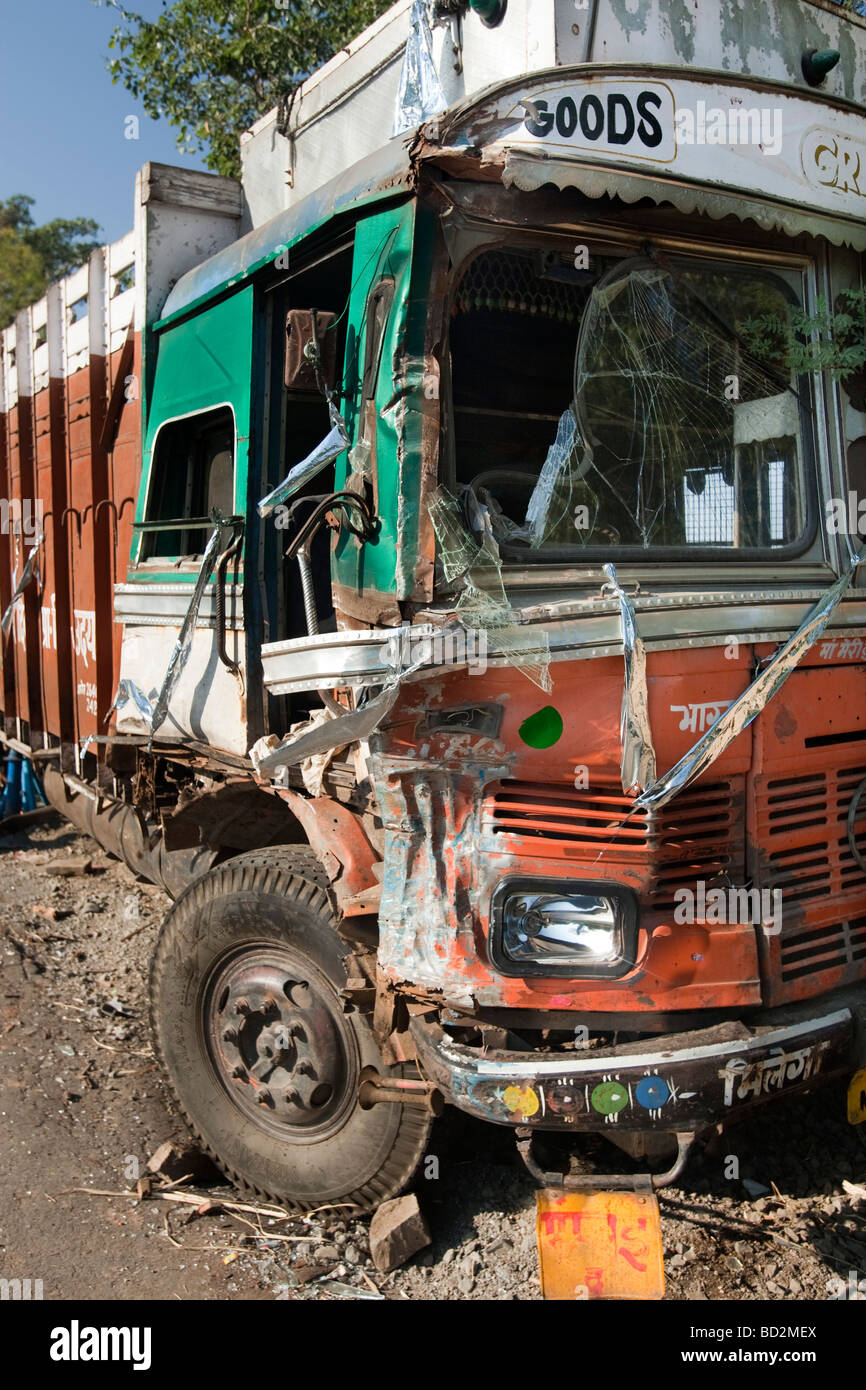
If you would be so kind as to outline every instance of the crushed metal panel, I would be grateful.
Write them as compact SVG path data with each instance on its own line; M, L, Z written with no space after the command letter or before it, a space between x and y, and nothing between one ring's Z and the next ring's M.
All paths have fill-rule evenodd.
M277 507L296 493L315 477L331 462L347 449L350 441L345 422L330 400L328 404L331 428L328 434L308 455L291 469L286 477L269 493L259 501L257 509L261 518L268 518Z
M364 829L360 818L346 806L330 797L317 794L306 797L287 789L279 789L278 796L291 810L301 824L309 842L328 873L332 888L342 909L348 909L350 901L378 891L379 856Z
M218 521L206 546L187 612L181 625L177 640L173 648L151 718L151 733L155 734L166 719L171 694L186 664L197 624L198 614L205 588L209 581L219 547L222 528Z
M378 378L375 384L375 455L370 483L378 525L376 536L363 544L344 527L334 543L331 575L340 592L342 611L354 616L357 605L368 610L371 601L397 603L412 594L418 535L413 513L419 484L420 426L424 374L423 359L415 355L412 336L423 331L423 324L410 319L410 289L416 245L417 204L412 202L363 218L356 227L349 319L366 333L367 307L371 292L382 279L393 282L393 294L383 334ZM357 368L348 380L344 410L349 430L356 444L365 428L362 372ZM335 489L349 486L352 464L348 458L340 458L335 469ZM358 342L359 355L365 342Z
M468 895L480 849L482 807L486 782L509 776L510 760L501 744L486 738L472 739L454 735L448 766L432 767L385 753L378 738L372 741L368 765L385 829L384 869L379 920L379 963L388 976L441 991L451 1002L469 1008L474 1007L473 976L485 976L478 957L475 907Z
M342 631L286 640L262 647L263 686L273 695L336 689L360 690L382 685L396 669L405 676L411 666L432 677L440 669L468 669L470 674L478 674L487 666L517 665L515 653L527 664L546 656L546 646L537 626L528 623L513 627L509 625L481 629L469 621L469 615L456 615L451 609L437 615L437 622L402 624L398 627Z
M327 752L367 739L382 722L399 697L401 683L430 660L431 646L429 641L422 641L410 655L409 663L404 665L402 647L390 634L387 639L393 660L383 686L377 695L364 697L357 708L347 713L324 718L317 712L310 720L281 742L276 742L273 735L262 738L249 751L257 776L268 776L285 767L296 766Z
M276 695L323 689L346 688L356 689L383 684L392 670L388 657L389 631L371 628L310 635L263 645L261 652L264 686L271 694ZM426 636L432 632L432 627L397 630Z

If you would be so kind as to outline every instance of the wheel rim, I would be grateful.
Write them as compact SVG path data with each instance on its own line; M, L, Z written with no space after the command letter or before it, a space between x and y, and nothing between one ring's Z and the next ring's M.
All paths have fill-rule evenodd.
M357 1043L333 986L310 962L287 947L264 944L247 946L217 961L203 987L200 1014L206 1056L220 1083L242 1114L262 1129L293 1142L318 1142L341 1128L356 1101L359 1069Z

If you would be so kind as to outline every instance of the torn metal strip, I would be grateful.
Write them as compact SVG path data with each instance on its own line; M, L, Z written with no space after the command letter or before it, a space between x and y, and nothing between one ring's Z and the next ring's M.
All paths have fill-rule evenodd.
M275 748L262 749L258 743L249 751L257 775L268 776L280 768L294 766L331 749L335 750L369 737L394 704L399 694L399 687L395 685L386 688L358 709L314 726L306 732L295 735Z
M821 635L850 584L857 567L866 556L856 556L843 574L811 609L797 630L771 660L764 670L675 765L634 800L636 808L657 809L686 787L719 757L733 741L761 712L781 687L807 651Z
M150 719L151 738L167 718L169 700L174 687L187 661L201 603L219 547L222 527L222 519L215 515L215 528L208 540L189 606L171 655L161 689Z
M39 578L37 560L39 548L42 542L41 536L31 550L20 578L15 585L13 593L8 606L0 620L0 629L5 637L11 625L16 602L33 578Z
M649 719L645 647L637 631L634 605L619 583L614 564L608 563L602 567L609 581L603 588L611 590L619 602L625 673L620 725L621 745L621 779L623 791L628 793L637 785L642 791L656 783L656 761Z
M431 116L443 111L447 104L432 55L431 29L425 0L413 0L410 16L410 26L399 83L394 121L391 134L392 138L415 128Z
M153 705L149 699L132 680L124 678L119 681L116 692L106 716L105 725L107 725L113 712L122 710L128 703L132 702L143 716L149 728L153 715Z
M260 517L265 518L271 514L275 508L299 490L349 446L350 438L345 421L330 401L329 410L332 427L329 433L303 460L293 467L283 481L259 502L257 507Z
M295 765L331 749L338 749L366 739L374 732L396 702L403 681L431 660L431 642L422 642L411 664L400 666L396 665L401 649L399 632L387 637L389 650L395 653L395 666L380 692L355 710L322 722L316 722L304 732L297 733L274 748L267 738L258 741L250 750L250 757L257 775L269 776L278 769Z
M302 737L330 725L338 716L327 706L321 709L314 710L309 718L292 724L282 740L273 734L261 738L251 747L249 755L257 775L266 775L262 768L262 763L270 753L292 748ZM315 797L323 795L324 776L330 763L344 745L336 744L304 757L300 764L304 786L309 795ZM282 762L280 767L290 765Z

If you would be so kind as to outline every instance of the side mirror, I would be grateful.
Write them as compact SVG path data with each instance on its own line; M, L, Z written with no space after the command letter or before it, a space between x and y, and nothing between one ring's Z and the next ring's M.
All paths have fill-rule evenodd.
M336 385L336 332L332 331L336 320L335 312L310 309L289 309L286 316L286 338L284 368L284 386L288 391L303 392L318 391L323 386L332 392Z

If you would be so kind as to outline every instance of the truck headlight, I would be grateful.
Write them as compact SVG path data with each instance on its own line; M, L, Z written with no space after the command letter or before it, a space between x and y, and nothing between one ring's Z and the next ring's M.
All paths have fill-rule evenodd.
M501 884L494 895L492 907L492 953L499 969L506 974L546 974L599 977L624 975L635 964L636 903L632 894L620 885L605 883L574 883L545 880L509 880Z

